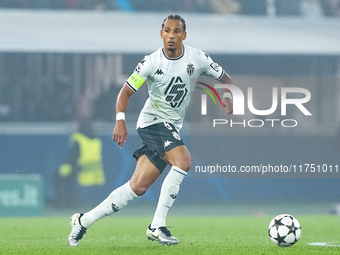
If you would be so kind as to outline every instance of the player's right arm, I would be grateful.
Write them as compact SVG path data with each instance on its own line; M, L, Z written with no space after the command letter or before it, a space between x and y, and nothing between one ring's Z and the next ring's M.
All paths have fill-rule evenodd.
M147 61L148 57L146 57L140 62L139 62L134 72L126 81L123 87L119 93L117 98L116 107L116 123L115 127L113 131L113 140L118 143L121 148L122 148L127 139L127 131L125 123L125 114L128 104L129 99L133 94L139 90L139 89L144 83L149 74L149 61Z
M134 94L134 91L125 83L118 95L116 104L116 116L118 116L117 114L120 113L125 113L128 105L128 101L130 97ZM115 126L113 130L113 140L119 144L120 148L122 148L127 139L127 131L125 123L125 119L126 118L122 119L117 118Z

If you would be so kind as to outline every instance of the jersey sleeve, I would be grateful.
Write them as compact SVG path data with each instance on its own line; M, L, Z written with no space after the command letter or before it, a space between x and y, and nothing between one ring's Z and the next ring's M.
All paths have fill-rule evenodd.
M142 85L144 84L145 80L147 80L150 75L151 65L150 57L149 56L145 56L145 57L142 61L138 63L135 69L133 74L128 78L126 82L129 87L135 92L137 92Z
M222 77L223 73L224 72L222 67L219 66L219 64L214 62L210 56L202 51L201 53L202 65L203 69L201 74L204 75L209 76L215 79L219 79Z

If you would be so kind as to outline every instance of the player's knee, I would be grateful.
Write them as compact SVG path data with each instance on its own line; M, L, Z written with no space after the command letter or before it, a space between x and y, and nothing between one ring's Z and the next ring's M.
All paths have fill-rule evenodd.
M184 163L183 168L180 168L183 170L187 172L188 172L191 167L191 161L187 161L189 162L185 162L185 165Z
M166 158L169 164L173 166L176 166L185 171L188 172L191 167L192 163L191 162L191 157L185 146L181 146L174 149L168 153L166 154Z
M140 185L131 185L131 188L136 195L141 196L146 193L146 192L148 189L148 187Z
M188 154L185 161L184 162L184 166L183 170L188 172L192 165L190 154Z
M185 171L188 172L191 167L192 163L191 164L191 160L189 156L186 160L182 160L177 162L174 164L172 165L176 166Z

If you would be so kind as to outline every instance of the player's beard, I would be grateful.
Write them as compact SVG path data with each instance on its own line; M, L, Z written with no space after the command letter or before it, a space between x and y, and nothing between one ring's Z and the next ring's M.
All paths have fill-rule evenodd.
M178 49L177 45L175 41L171 40L172 41L168 41L167 46L168 46L167 49L168 51L172 52L172 53L177 51Z
M168 52L170 52L172 54L176 54L178 52L179 54L179 52L183 47L183 45L179 46L173 45L172 46L168 46L167 48ZM183 54L183 52L180 53Z
M174 52L178 49L175 47L170 47L166 49L168 50L168 51L173 53Z

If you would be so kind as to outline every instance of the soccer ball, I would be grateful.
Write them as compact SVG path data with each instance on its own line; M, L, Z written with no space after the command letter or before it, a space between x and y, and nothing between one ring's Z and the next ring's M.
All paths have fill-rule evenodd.
M268 232L270 238L273 243L281 247L288 247L293 245L300 239L301 233L301 226L297 219L292 216L293 215L285 214L281 214L272 219L269 225Z

